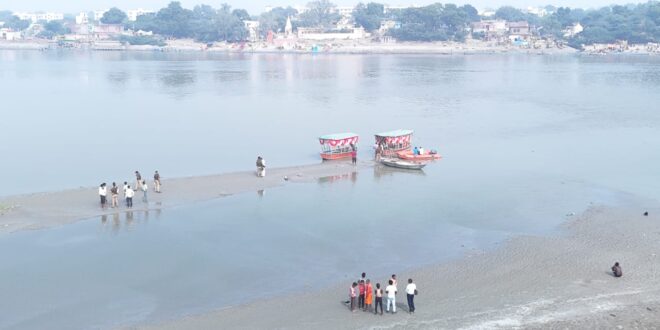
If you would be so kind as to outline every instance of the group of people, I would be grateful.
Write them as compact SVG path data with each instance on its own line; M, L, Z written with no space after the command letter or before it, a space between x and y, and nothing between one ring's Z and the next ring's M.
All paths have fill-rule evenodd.
M380 283L376 283L374 288L370 280L366 278L366 273L363 272L360 279L355 282L353 282L349 290L349 299L348 303L352 312L356 312L359 309L370 313L373 305L374 314L378 314L378 309L380 306L380 315L383 315L383 298L386 297L386 312L396 313L396 298L398 291L396 274L392 274L391 278L387 282L388 285L383 289ZM416 286L412 279L408 279L408 283L405 289L408 307L408 312L412 315L415 311L414 298L418 293Z
M413 149L413 155L424 155L425 150L424 149L423 147L419 147L415 146Z
M148 186L146 180L143 179L139 171L135 171L136 180L135 189L125 181L122 189L127 209L133 207L133 201L136 191L143 191L143 196L142 201L148 204ZM113 182L110 188L111 200L111 207L115 208L119 207L119 188L115 182ZM107 185L105 182L100 184L98 192L100 197L101 208L105 209L107 206ZM154 181L154 190L157 194L161 192L161 180L159 172L156 170L153 177Z

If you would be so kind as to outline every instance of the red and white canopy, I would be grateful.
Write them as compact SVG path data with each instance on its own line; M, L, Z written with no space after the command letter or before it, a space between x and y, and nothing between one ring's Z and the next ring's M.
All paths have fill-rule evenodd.
M358 135L351 133L342 133L340 134L332 134L326 135L319 137L319 141L321 145L328 145L332 147L341 146L350 146L351 144L356 145L359 139Z

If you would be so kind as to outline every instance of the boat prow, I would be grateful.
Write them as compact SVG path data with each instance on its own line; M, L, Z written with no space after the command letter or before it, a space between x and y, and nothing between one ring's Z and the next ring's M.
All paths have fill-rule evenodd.
M416 155L410 150L404 150L396 153L398 157L405 160L422 161L428 161L440 159L442 157L438 154L436 153L430 154L432 153L427 153L420 155Z

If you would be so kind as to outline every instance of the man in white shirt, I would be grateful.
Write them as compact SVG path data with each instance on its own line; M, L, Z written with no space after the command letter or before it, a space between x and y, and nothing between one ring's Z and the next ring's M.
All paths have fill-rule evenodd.
M133 204L132 198L133 199L135 193L132 188L128 185L125 193L126 201L127 208L132 208Z
M417 291L416 289L416 285L414 284L412 279L409 279L405 290L407 295L407 300L409 309L409 313L413 314L415 310L414 299L415 295Z
M390 305L392 305L392 314L396 313L396 293L397 291L396 286L393 285L393 281L390 279L389 281L389 285L387 286L385 291L387 295L387 303L386 312L390 312Z
M106 183L102 183L99 187L98 191L99 193L101 206L104 210L105 209L107 200L107 194Z

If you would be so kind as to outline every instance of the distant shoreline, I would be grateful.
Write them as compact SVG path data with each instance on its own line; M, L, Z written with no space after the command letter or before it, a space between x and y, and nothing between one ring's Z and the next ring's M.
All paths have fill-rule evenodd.
M189 40L175 40L166 46L132 45L122 46L118 44L114 48L96 49L91 47L81 48L51 48L52 42L48 41L0 41L0 50L36 50L41 51L74 49L72 50L123 52L198 52L221 53L268 54L380 54L407 55L405 54L451 55L509 54L527 54L542 55L575 54L580 52L568 47L563 48L533 49L504 46L495 46L454 43L398 43L384 44L376 43L368 44L354 43L325 41L334 45L315 52L311 51L311 41L310 48L284 49L262 43L246 43L242 48L236 44L218 44L207 48L205 44L193 42Z
M96 47L92 44L84 44L86 47L60 48L52 48L53 42L40 40L22 41L0 41L0 50L35 50L42 51L71 49L75 50L109 52L196 52L250 54L346 54L369 55L467 55L510 54L548 55L572 55L576 54L587 55L660 55L660 52L642 50L638 47L634 47L630 50L612 51L577 50L569 47L557 48L528 48L505 45L498 45L474 41L465 43L447 42L434 42L368 43L344 40L318 41L319 51L312 51L311 47L316 44L311 41L299 41L295 47L285 48L261 42L239 44L217 43L210 47L206 44L184 39L185 40L170 40L167 46L133 45L123 45L118 42L108 41L98 43ZM112 46L103 46L110 43Z

